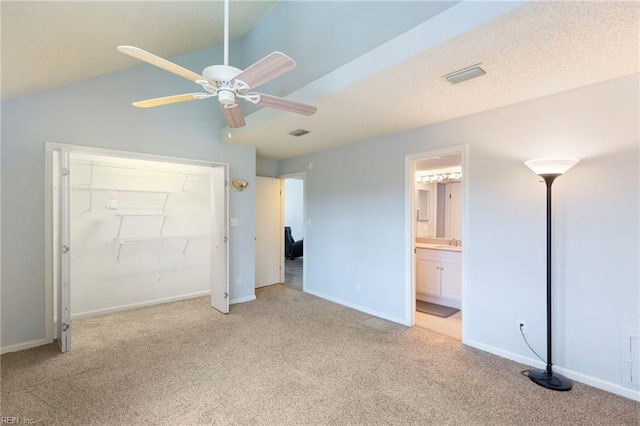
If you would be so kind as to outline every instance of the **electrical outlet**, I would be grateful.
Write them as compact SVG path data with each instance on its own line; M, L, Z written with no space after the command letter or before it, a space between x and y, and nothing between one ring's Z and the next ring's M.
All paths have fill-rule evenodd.
M241 278L237 277L235 283L236 286L241 286Z
M357 282L355 284L355 290L358 291L360 290L360 284L361 283Z
M524 321L519 321L518 323L518 327L519 332L521 330L523 334L524 333L526 332L526 326Z

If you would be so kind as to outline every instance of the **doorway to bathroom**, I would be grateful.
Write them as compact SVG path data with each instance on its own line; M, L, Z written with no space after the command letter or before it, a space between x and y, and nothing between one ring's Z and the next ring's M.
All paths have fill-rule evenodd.
M410 211L412 264L411 309L413 316L412 324L463 341L464 296L463 264L464 242L464 210L466 191L466 170L464 146L450 149L432 151L411 156L409 160L408 177L411 207Z

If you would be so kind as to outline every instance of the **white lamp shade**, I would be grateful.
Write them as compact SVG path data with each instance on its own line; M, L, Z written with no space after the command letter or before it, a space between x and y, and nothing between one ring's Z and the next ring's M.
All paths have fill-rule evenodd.
M574 158L547 158L543 159L537 159L525 161L525 165L538 175L559 175L563 174L579 162L579 160Z

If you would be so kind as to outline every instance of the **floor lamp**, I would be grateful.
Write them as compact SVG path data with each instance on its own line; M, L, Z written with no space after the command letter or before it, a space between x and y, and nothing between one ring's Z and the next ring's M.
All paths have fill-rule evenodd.
M547 192L547 263L547 364L545 369L534 369L530 370L528 375L531 380L539 385L552 390L561 391L566 391L570 390L572 386L570 381L561 375L553 372L552 367L552 289L551 285L552 277L552 245L551 208L552 194L551 189L553 181L559 176L563 174L580 161L577 159L562 159L553 158L549 159L538 159L526 161L525 165L545 180Z

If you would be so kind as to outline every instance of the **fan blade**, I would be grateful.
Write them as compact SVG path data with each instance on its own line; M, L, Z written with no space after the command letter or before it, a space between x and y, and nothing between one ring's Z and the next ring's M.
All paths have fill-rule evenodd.
M297 64L290 57L280 52L273 52L250 66L235 77L233 81L239 80L248 86L247 90L255 88L295 68Z
M251 93L247 95L259 95L260 99L256 104L261 106L275 108L300 114L309 116L314 114L317 110L316 106L309 105L279 97L258 93Z
M199 80L206 80L204 77L158 56L133 46L118 46L117 49L121 52L138 59L158 67L187 79L195 82Z
M239 104L234 107L230 108L225 108L221 103L223 114L227 122L229 128L237 128L245 126L245 121L242 109Z
M189 101L199 99L203 99L210 96L208 94L202 93L192 93L190 94L186 94L170 96L140 101L134 102L133 101L132 105L137 107L144 108L152 107L175 103Z

